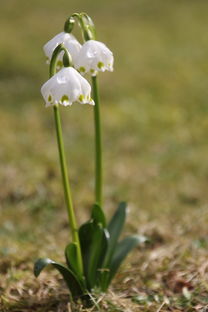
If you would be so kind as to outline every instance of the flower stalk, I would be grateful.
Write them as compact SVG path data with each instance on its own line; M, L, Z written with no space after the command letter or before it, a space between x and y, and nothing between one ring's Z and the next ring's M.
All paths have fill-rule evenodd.
M102 162L102 144L101 127L100 106L99 95L98 84L96 75L92 75L92 86L93 98L95 103L94 108L94 118L95 140L95 194L95 203L101 207L102 209L102 187L103 183ZM86 42L92 39L95 39L95 29L94 24L91 18L85 13L80 13L79 18L80 28L81 26L84 41Z
M95 102L94 109L94 117L95 137L95 200L97 204L101 207L102 207L102 185L103 181L102 166L102 146L101 125L100 108L99 93L98 88L97 77L96 76L92 76L92 86L94 102Z
M69 180L67 165L63 140L63 136L62 131L60 114L58 105L54 105L53 110L54 108L54 115L56 130L58 148L59 154L60 164L64 189L65 199L67 210L69 222L71 230L72 238L72 242L76 244L77 248L77 260L80 273L83 274L83 267L81 251L80 243L79 239L78 230L76 219L74 211ZM54 50L50 65L50 78L56 73L56 64L58 56L61 51L65 51L65 63L69 66L71 62L71 58L69 53L62 44L60 45Z
M79 18L79 23L82 31L83 37L85 42L80 50L79 57L75 65L76 68L83 74L90 71L92 78L92 84L93 98L95 103L94 110L94 117L95 139L95 200L96 204L102 208L103 194L103 183L102 160L102 146L101 123L100 104L97 77L97 72L106 70L113 71L113 54L102 42L96 41L95 37L95 27L93 22L91 18L85 13L80 13Z

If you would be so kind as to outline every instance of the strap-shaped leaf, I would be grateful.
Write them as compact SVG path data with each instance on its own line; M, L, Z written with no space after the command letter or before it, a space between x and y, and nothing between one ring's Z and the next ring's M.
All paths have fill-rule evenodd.
M82 274L79 269L77 257L78 257L78 253L77 244L75 243L71 243L67 245L65 249L65 256L67 264L67 265L69 268L75 275L79 280L82 284L84 282Z
M74 299L75 298L79 297L84 294L84 289L74 274L71 270L56 262L48 258L41 258L36 261L34 267L34 274L37 278L38 277L42 270L49 265L51 265L57 269L60 272L64 279Z
M99 274L99 270L101 266L107 247L108 239L109 238L107 230L102 228L102 226L92 221L90 221L81 226L79 230L79 234L82 252L83 258L84 268L87 285L89 290L90 290L95 286L97 282L97 278Z
M92 209L92 213L91 217L94 222L102 224L103 228L107 227L106 226L106 220L105 215L103 211L99 205L98 204L94 204Z
M118 207L110 222L108 226L108 229L110 236L107 253L106 254L104 262L104 267L107 267L111 260L112 255L115 250L118 240L124 225L126 216L126 211L127 205L125 202L121 202Z
M132 249L140 244L145 242L146 240L144 237L144 236L135 235L124 238L121 242L120 241L117 245L114 253L112 257L111 263L109 267L110 271L109 270L108 285L116 273L119 268L121 264L124 260L128 254Z

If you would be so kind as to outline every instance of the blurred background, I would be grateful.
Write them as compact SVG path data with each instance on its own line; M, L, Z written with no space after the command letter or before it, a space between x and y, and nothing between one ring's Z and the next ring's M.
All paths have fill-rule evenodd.
M62 31L66 18L73 13L84 11L92 17L96 26L98 40L103 42L113 51L115 59L114 73L99 73L99 83L101 96L104 155L104 187L105 206L108 216L112 214L118 202L122 200L128 200L130 211L126 232L144 233L170 245L176 241L202 242L207 246L207 200L208 164L207 159L208 107L207 103L208 49L207 20L208 1L204 0L156 0L101 1L89 0L44 0L2 0L1 4L0 19L0 36L1 40L0 57L0 170L0 213L1 217L0 238L0 255L16 266L16 272L22 277L18 265L21 262L31 263L38 256L49 256L63 261L63 249L68 240L68 229L59 166L52 110L45 108L40 93L40 87L48 78L48 67L41 47L55 35ZM69 165L73 196L79 222L86 220L93 200L93 107L75 104L69 108L61 108L65 142ZM82 41L77 27L74 33Z

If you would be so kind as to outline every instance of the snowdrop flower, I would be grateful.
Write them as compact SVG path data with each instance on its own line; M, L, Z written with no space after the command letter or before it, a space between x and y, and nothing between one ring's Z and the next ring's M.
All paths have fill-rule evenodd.
M81 48L78 56L75 63L75 67L81 72L79 73L86 74L84 73L89 72L93 75L91 76L96 76L97 72L100 71L104 72L105 70L112 71L113 71L113 62L114 60L112 52L106 47L106 45L101 42L94 40L89 40L85 42Z
M54 75L42 86L41 91L43 97L46 103L46 107L59 104L66 106L70 105L74 102L78 102L82 104L89 104L94 105L94 102L90 96L91 92L91 87L87 80L80 75L74 68L70 67L64 67L58 72Z
M64 45L68 50L71 55L73 64L75 62L76 62L77 57L81 48L81 45L73 35L65 32L62 32L58 34L44 45L43 49L45 54L47 58L47 62L49 63L51 59L54 50L59 44L63 43ZM61 52L58 58L57 66L61 68L63 65L62 59L64 54L64 52Z

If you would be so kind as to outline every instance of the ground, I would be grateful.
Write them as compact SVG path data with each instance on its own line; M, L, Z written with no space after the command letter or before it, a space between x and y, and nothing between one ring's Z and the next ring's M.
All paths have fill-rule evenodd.
M60 276L53 271L45 271L37 280L33 275L33 262L39 257L49 257L60 262L64 261L63 249L70 239L61 183L52 110L45 108L39 91L41 84L48 78L48 68L41 50L44 43L61 30L66 17L75 11L85 11L92 16L96 24L98 40L105 42L115 54L115 71L98 75L101 94L104 159L104 208L109 219L121 199L129 202L129 213L124 235L131 233L146 235L149 241L133 251L122 266L107 294L98 297L96 306L87 311L145 311L208 311L208 260L207 256L208 238L208 202L207 185L208 181L207 146L208 121L207 89L208 64L207 15L208 3L202 0L162 1L139 0L94 2L90 1L45 1L33 0L29 2L13 0L1 3L1 14L0 89L1 93L0 122L0 155L1 159L0 198L1 225L0 230L0 311L5 312L33 311L37 312L52 311L70 311L68 292ZM92 107L74 104L70 109L61 108L66 148L74 201L79 223L84 222L88 217L93 198L93 122Z

